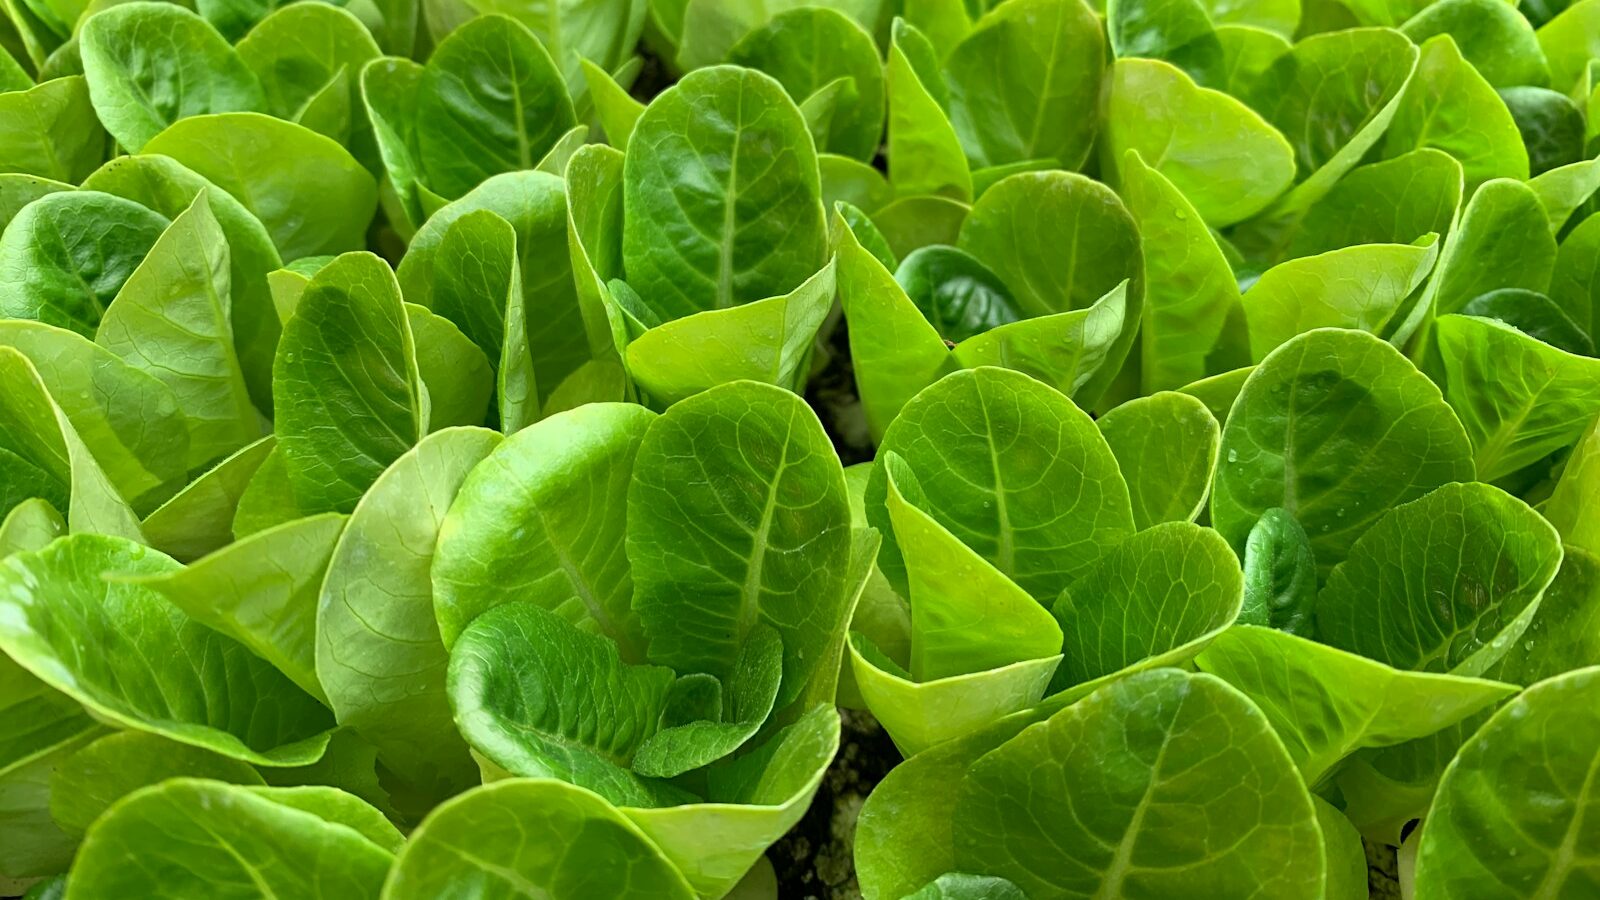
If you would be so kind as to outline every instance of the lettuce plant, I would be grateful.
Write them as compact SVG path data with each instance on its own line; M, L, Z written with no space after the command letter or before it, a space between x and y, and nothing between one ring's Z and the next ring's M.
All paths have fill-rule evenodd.
M856 889L867 900L1239 897L1335 900L1372 896L1367 863L1393 848L1402 894L1428 900L1588 896L1592 891L1600 628L1600 0L1105 0L644 0L303 2L0 0L0 896L100 898L760 898Z

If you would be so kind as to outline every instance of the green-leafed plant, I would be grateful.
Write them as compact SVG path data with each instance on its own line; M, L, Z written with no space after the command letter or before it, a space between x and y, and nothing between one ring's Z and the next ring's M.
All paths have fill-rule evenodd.
M1600 0L329 0L0 0L0 897L318 900L473 898L752 900L856 890L867 900L1352 900L1372 896L1367 863L1395 850L1401 895L1427 900L1587 898L1600 880L1594 822L1600 595Z

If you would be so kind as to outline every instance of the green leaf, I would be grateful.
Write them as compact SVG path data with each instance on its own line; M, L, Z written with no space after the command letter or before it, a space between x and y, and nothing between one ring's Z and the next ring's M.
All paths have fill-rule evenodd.
M954 247L936 245L917 249L901 261L895 275L896 280L921 313L947 342L959 342L999 326L1015 322L1020 318L1009 290L1003 282L974 257Z
M1378 335L1389 333L1406 300L1432 272L1439 250L1438 234L1431 233L1410 244L1360 244L1287 261L1267 270L1241 298L1249 326L1252 359L1259 361L1294 337L1319 328L1355 329Z
M251 401L238 356L233 345L227 243L203 192L162 234L107 307L96 333L96 342L135 367L162 381L174 393L189 428L188 467L204 466L261 437L262 423Z
M237 112L192 116L176 122L145 144L143 152L171 157L238 199L267 229L285 261L364 248L366 231L376 208L376 183L354 158L335 141L296 124L256 113ZM306 216L306 209L323 210L321 215Z
M65 831L80 836L109 808L129 793L174 778L203 778L237 785L264 785L260 774L247 763L156 735L137 731L119 731L96 739L63 758L51 775L50 814Z
M1124 281L1129 281L1122 332L1102 366L1083 388L1080 399L1086 407L1095 404L1121 366L1134 341L1143 306L1142 261L1137 223L1109 188L1075 173L1052 171L1013 175L996 184L978 200L961 228L958 246L984 263L1010 287L1021 311L1031 317L1088 307Z
M649 640L649 658L681 672L706 672L725 680L737 651L760 621L774 627L782 637L784 678L777 705L780 709L798 696L816 672L821 652L844 608L851 539L848 500L840 463L815 414L793 393L752 382L739 382L710 389L676 404L651 424L639 446L628 495L626 550L634 581L633 607Z
M133 200L170 219L177 219L204 193L227 243L233 342L254 405L264 412L271 412L271 363L281 329L272 305L266 274L284 265L265 226L234 197L168 157L143 155L117 158L90 175L83 184L86 188L104 191Z
M1465 431L1435 386L1390 345L1365 333L1321 328L1292 339L1267 356L1249 375L1223 429L1222 458L1213 488L1211 512L1213 524L1236 550L1243 550L1250 529L1264 512L1278 506L1292 514L1310 535L1318 566L1324 573L1347 556L1351 544L1390 508L1417 498L1440 485L1474 478L1472 451Z
M445 37L430 56L416 94L416 149L428 188L449 200L462 196L493 175L533 168L562 135L577 123L564 78L538 38L521 23L500 15L488 15L473 19Z
M1084 574L1065 589L1051 608L1064 633L1063 660L1051 683L1051 693L1068 692L1047 702L1061 706L1113 679L1152 667L1179 665L1192 658L1239 616L1243 594L1243 581L1237 557L1216 532L1187 522L1166 522L1146 529L1109 548Z
M129 498L158 497L185 481L189 435L175 395L152 376L123 362L114 354L74 332L26 320L4 320L0 322L0 346L12 347L27 357L52 398L58 404L119 495Z
M684 802L684 794L667 783L644 777L632 771L632 761L644 741L656 733L675 680L672 670L658 666L623 663L613 642L602 636L587 633L533 602L523 601L495 607L474 620L452 646L447 689L457 728L473 749L513 776L555 778L596 792L613 804L650 807Z
M1580 848L1592 845L1594 825L1582 814L1592 801L1596 722L1593 703L1600 686L1600 671L1589 667L1537 684L1497 712L1465 745L1445 773L1422 835L1416 870L1417 897L1433 900L1472 896L1552 896L1590 882L1593 874Z
M66 533L66 523L59 513L46 501L40 498L31 498L13 506L0 521L0 558L17 552L41 549L57 537Z
M1550 71L1533 28L1514 5L1498 0L1440 0L1419 12L1399 29L1419 46L1436 34L1450 34L1465 59L1492 85L1498 88L1519 85L1543 86L1550 82Z
M625 151L632 131L647 106L635 99L603 69L584 58L581 63L589 94L607 142L618 149Z
M424 821L398 856L383 893L390 900L423 900L466 885L480 885L482 891L509 881L521 890L556 896L574 896L590 892L617 900L689 900L695 895L680 873L640 829L600 797L582 788L551 779L511 779L474 789L442 805Z
M107 140L96 114L83 76L69 76L48 81L24 91L0 93L0 168L0 172L22 173L75 184L102 162L107 154Z
M1122 343L1120 339L1126 333L1128 281L1117 285L1088 307L1004 324L970 338L955 347L953 355L962 367L996 366L1021 372L1079 400L1082 405L1088 403L1085 386L1111 366Z
M1496 289L1514 287L1544 292L1549 284L1557 252L1556 242L1548 226L1548 214L1534 191L1522 183L1498 179L1482 185L1472 197L1442 253L1435 277L1437 284L1433 307L1439 316L1459 311L1469 300Z
M1575 211L1586 204L1600 186L1600 160L1581 160L1576 162L1554 168L1537 175L1528 182L1548 213L1550 227L1553 232L1560 233Z
M792 390L803 390L814 343L834 301L837 280L833 260L788 294L730 308L708 310L669 321L649 330L626 347L627 372L652 401L666 406L714 386L742 379L761 382Z
M961 139L945 110L947 89L929 40L904 20L896 18L893 26L886 73L886 87L888 99L887 154L892 163L888 177L897 197L939 196L959 202L970 202L973 196L971 173Z
M728 53L728 62L762 71L776 79L798 104L840 77L852 79L853 90L849 99L842 99L832 118L826 140L817 142L817 149L869 162L876 153L883 133L886 105L883 66L869 32L842 12L821 5L784 10L741 38Z
M1224 53L1207 10L1196 0L1109 0L1105 3L1109 43L1118 58L1148 58L1169 62L1183 70L1200 83L1220 87L1224 82Z
M73 185L38 176L14 173L2 173L0 177L0 233L21 210L33 201L49 194L73 190Z
M332 716L315 700L242 645L192 619L151 588L134 583L107 580L103 575L157 575L176 570L179 565L158 553L123 539L94 535L72 535L38 552L18 554L0 563L5 625L0 627L0 648L47 683L84 704L99 718L263 766L303 765L321 756ZM82 645L101 646L103 653L87 655L78 651Z
M402 235L413 234L427 218L420 195L423 173L416 146L416 100L425 72L424 66L407 59L381 56L361 68L360 83L363 106L373 126L374 138L388 185L394 192L394 210L390 210L390 200L383 200L386 214Z
M1517 288L1504 288L1481 295L1462 307L1461 315L1497 320L1555 348L1578 355L1593 355L1593 345L1588 335L1544 294Z
M717 67L694 72L656 98L637 122L625 163L623 250L628 282L652 309L669 319L785 294L820 269L826 254L826 237L814 151L799 111L776 81L757 72L731 67Z
M394 275L384 261L368 253L351 253L331 262L312 279L293 318L286 324L274 371L276 434L294 492L304 510L351 512L362 494L389 464L413 446L426 431L427 417L411 332Z
M296 683L301 689L325 702L326 698L313 667L318 594L336 543L345 525L346 517L330 513L305 518L253 534L179 570L134 580L160 593L191 618L243 644Z
M406 303L405 310L416 351L416 364L426 397L429 411L427 422L429 431L451 426L481 425L485 421L495 386L495 373L485 352L476 345L449 320L415 304Z
M1225 25L1214 28L1214 32L1222 48L1225 79L1219 88L1236 97L1247 95L1256 81L1264 74L1279 57L1289 52L1292 46L1285 35L1275 30L1245 25Z
M1311 800L1269 723L1242 695L1213 677L1160 669L1123 679L1017 736L973 764L955 792L954 854L959 867L979 866L1011 880L1031 895L1167 896L1201 881L1228 895L1249 893L1262 898L1300 898L1319 894L1326 866ZM1209 841L1196 847L1193 817L1202 815Z
M1275 214L1296 214L1323 196L1347 172L1352 169L1381 138L1394 117L1418 64L1418 49L1400 33L1382 28L1359 28L1314 35L1295 44L1291 52L1279 58L1255 84L1246 100L1289 140L1295 154L1297 186L1278 202Z
M921 483L920 509L1042 604L1048 604L1092 563L1103 549L1135 531L1127 489L1109 447L1086 413L1061 394L1023 374L987 367L950 374L909 402L888 429L880 445L879 455L900 454ZM905 564L886 509L887 477L881 466L868 481L866 504L869 521L886 535L879 563L897 589L905 584Z
M566 240L568 209L562 178L536 170L494 176L458 200L439 209L413 239L395 274L407 301L432 308L443 302L446 308L434 310L450 318L449 301L435 297L435 290L451 291L459 274L440 267L455 264L458 245L445 239L457 221L478 211L489 210L513 225L521 291L520 300L535 376L545 402L563 380L592 358L593 344L571 266L572 259Z
M129 895L147 889L153 876L165 890L181 894L258 893L269 896L377 900L393 856L349 826L280 800L279 789L239 787L209 780L182 778L140 790L118 802L91 827L70 874L71 892L93 896ZM136 867L126 864L131 857L142 860Z
M1563 553L1556 530L1523 502L1487 484L1448 484L1418 499L1391 509L1350 547L1348 558L1333 569L1317 601L1317 633L1322 642L1402 669L1482 675L1526 629L1542 594L1556 574Z
M1588 427L1574 447L1557 484L1541 511L1560 533L1565 544L1600 556L1600 511L1596 510L1591 499L1600 487L1600 416Z
M1511 112L1486 79L1464 58L1450 35L1438 35L1423 42L1412 86L1407 90L1384 137L1381 155L1392 158L1425 147L1446 152L1460 162L1468 190L1494 178L1526 179L1529 173L1528 153Z
M274 444L250 478L239 498L232 521L233 535L236 539L303 516L300 505L295 497L281 450Z
M1243 562L1244 574L1244 609L1240 616L1241 624L1269 626L1298 636L1311 637L1314 632L1314 612L1318 583L1315 559L1309 537L1292 514L1280 507L1266 511L1251 529L1246 544Z
M872 437L880 439L903 406L925 387L959 366L937 331L900 287L891 272L866 246L847 216L847 209L838 208L833 219L833 242L836 248L838 290L845 317L850 324L849 341L857 388Z
M85 76L97 115L117 142L129 152L141 152L146 144L173 123L188 116L241 111L266 111L268 107L260 82L225 39L202 17L173 3L135 2L117 5L85 20L79 42Z
M1600 360L1561 351L1494 320L1462 316L1444 316L1436 324L1446 398L1455 409L1472 442L1479 477L1492 480L1509 474L1575 442L1600 407Z
M56 510L63 510L71 532L90 532L140 540L139 521L96 462L66 414L49 395L47 387L27 357L10 347L0 347L0 462L0 508L11 509L16 504L35 497L48 501Z
M1600 3L1595 0L1582 0L1569 6L1538 28L1537 39L1549 63L1553 87L1563 92L1580 80L1592 59L1600 57L1600 14Z
M1129 490L1135 526L1140 531L1161 523L1194 521L1202 511L1218 461L1221 432L1219 423L1200 400L1184 394L1165 391L1123 403L1101 416L1096 423L1114 456Z
M0 234L0 311L7 318L36 320L93 337L103 312L170 223L166 218L134 202L92 190L51 193L25 206Z
M429 575L438 557L435 549L449 509L468 474L501 443L498 435L485 429L460 428L435 432L394 462L362 497L339 538L323 581L316 614L316 674L340 723L357 731L375 746L382 764L406 789L396 792L396 803L409 812L423 810L477 782L477 771L452 725L445 690L447 656L434 613L435 594Z
M915 892L906 896L905 900L1028 900L1021 890L1008 880L992 876L971 875L960 873L946 873Z
M1220 635L1197 659L1199 668L1228 682L1255 703L1283 740L1307 784L1315 786L1353 752L1362 748L1391 746L1438 732L1516 693L1513 685L1456 675L1403 670L1275 629L1241 624Z
M643 660L645 635L631 606L635 588L627 559L618 551L626 536L628 491L641 441L656 416L639 405L591 404L550 417L509 437L466 475L440 524L438 543L430 569L439 629L448 648L479 615L513 599L529 600L615 640L629 662Z
M292 4L279 8L263 19L237 45L238 58L259 79L265 99L264 111L308 125L316 104L329 103L344 114L343 134L315 129L345 144L360 161L371 166L379 161L371 124L363 112L360 75L365 65L383 54L371 33L351 11L326 3L313 4Z
M936 244L956 245L961 226L971 209L967 204L947 197L930 195L899 198L886 204L872 214L872 220L895 255L902 257L921 247Z
M1080 0L1015 0L995 6L951 52L945 64L950 93L948 106L950 121L975 169L1048 157L1064 168L1077 169L1087 160L1098 124L1098 103L1106 59L1100 24L1090 8Z
M1512 87L1500 91L1500 95L1515 120L1529 156L1531 174L1537 175L1555 168L1582 160L1585 156L1585 126L1583 114L1570 98L1559 92L1537 87Z
M1144 265L1145 306L1137 350L1143 390L1151 391L1175 389L1206 375L1208 356L1217 348L1229 316L1239 308L1239 285L1221 249L1194 206L1166 176L1145 164L1138 151L1130 149L1122 158L1121 195L1138 226Z
M1308 210L1289 246L1289 258L1310 256L1362 244L1414 244L1429 233L1445 236L1451 231L1463 198L1463 170L1461 164L1445 152L1423 148L1351 170L1330 192Z
M151 546L183 562L191 562L219 549L234 540L233 522L247 486L276 446L275 438L268 436L244 447L200 475L187 486L148 515L141 525L145 538Z

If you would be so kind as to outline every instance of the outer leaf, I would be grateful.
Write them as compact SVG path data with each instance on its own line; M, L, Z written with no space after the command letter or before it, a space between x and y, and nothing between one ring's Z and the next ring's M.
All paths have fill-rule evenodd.
M0 234L0 313L7 318L33 319L93 337L103 312L169 224L165 217L130 201L96 191L51 193L25 206Z
M987 367L950 374L906 405L884 436L879 453L899 453L919 479L924 496L917 506L1041 603L1049 603L1099 555L1101 548L1133 533L1134 523L1126 488L1114 456L1088 416L1062 395L1023 374ZM879 563L893 583L903 585L905 566L886 511L887 479L880 466L870 479L865 498L869 521L886 535Z
M155 575L176 570L176 562L124 539L76 534L41 551L15 555L0 563L0 577L8 586L0 600L7 612L0 633L0 648L47 683L73 697L104 719L260 765L278 766L307 764L322 755L331 721L325 709L244 646L196 622L147 586L105 580L101 574ZM103 647L103 654L85 655L76 649L85 643Z
M164 232L107 308L96 333L96 342L167 385L175 396L189 428L188 465L192 468L208 464L259 438L263 427L251 400L233 340L227 244L203 192Z
M74 75L51 80L27 90L0 94L0 167L0 172L16 172L73 183L78 182L104 160L107 151L105 134L96 116L84 77Z
M466 475L441 524L436 555L430 568L438 624L446 646L451 646L474 618L512 599L529 600L614 639L630 663L644 659L644 635L631 605L635 586L626 559L620 551L625 537L628 488L643 436L657 416L642 407L622 404L591 404L556 415L513 435Z
M1467 434L1434 385L1385 342L1360 332L1321 328L1292 339L1267 356L1249 376L1223 429L1221 462L1213 489L1211 511L1213 525L1240 551L1259 515L1276 506L1290 511L1311 537L1318 566L1324 572L1345 558L1352 543L1391 507L1410 501L1445 483L1473 479L1474 469Z
M1494 320L1463 316L1445 316L1438 321L1437 333L1444 374L1445 396L1457 412L1470 437L1480 477L1494 480L1529 465L1547 454L1574 443L1591 417L1600 412L1600 360L1566 353Z
M1557 250L1554 238L1549 229L1547 212L1532 189L1517 182L1498 179L1480 186L1464 211L1459 228L1452 235L1439 262L1434 310L1440 315L1457 312L1471 299L1493 290L1510 287L1541 291L1548 288Z
M951 122L975 168L1046 158L1063 168L1076 169L1087 159L1097 127L1097 104L1106 62L1100 25L1089 6L1079 0L1016 0L995 6L951 52L945 66L951 92L948 105Z
M340 723L356 730L376 747L383 766L407 788L395 797L401 807L422 809L475 783L477 774L462 742L455 738L445 693L446 652L440 640L429 573L436 558L435 546L446 514L468 473L500 443L499 437L486 429L446 429L425 438L383 473L358 503L334 550L316 612L316 674Z
M1349 557L1332 571L1317 603L1317 633L1328 644L1404 669L1480 675L1524 632L1561 560L1560 538L1553 527L1520 501L1491 486L1475 483L1447 485L1387 513L1351 546Z
M1168 179L1208 225L1221 229L1260 212L1289 188L1295 177L1295 151L1282 134L1247 105L1220 91L1199 86L1179 68L1157 59L1117 59L1112 71L1102 166L1113 171L1130 151L1137 151L1142 161Z
M428 425L411 332L395 278L385 262L370 254L352 253L342 256L316 274L303 296L294 318L286 325L274 372L276 432L296 498L307 511L350 511L377 476L421 437Z
M1313 807L1287 753L1265 719L1243 696L1213 677L1162 669L1121 680L1023 733L973 764L957 793L954 840L956 858L963 868L980 865L1013 881L1032 895L1162 897L1203 882L1224 893L1276 898L1315 896L1320 890L1326 865ZM1195 815L1203 815L1211 842L1195 846Z
M1600 56L1600 40L1595 37L1600 31L1600 3L1593 0L1583 0L1568 7L1538 29L1537 38L1549 62L1553 85L1559 90L1565 91L1580 79L1590 60Z
M1344 759L1359 748L1390 746L1437 732L1515 693L1514 685L1446 674L1403 671L1274 629L1240 625L1224 633L1201 654L1196 663L1204 671L1222 678L1249 697L1272 723L1308 784L1316 785Z
M128 794L172 778L202 778L238 785L264 785L261 775L247 763L141 731L117 731L97 739L66 756L51 775L51 816L66 830L80 837L106 810Z
M1086 308L1041 316L1001 325L964 341L954 349L954 359L966 368L997 366L1021 372L1088 404L1086 391L1092 382L1105 377L1123 344L1121 339L1127 332L1128 282L1122 282Z
M802 117L777 82L756 72L727 66L693 72L654 101L636 125L625 164L623 249L628 282L663 318L675 318L705 309L719 309L788 292L820 267L827 247L814 154Z
M1123 403L1099 418L1096 423L1116 459L1129 490L1136 529L1143 530L1164 522L1194 521L1203 509L1218 460L1221 434L1220 425L1200 400L1184 394L1166 391Z
M850 545L848 501L840 463L814 414L795 394L765 385L738 382L714 388L676 404L651 425L639 447L628 496L627 557L634 575L634 608L650 641L649 658L681 672L704 672L724 678L736 653L758 621L775 627L783 641L784 679L777 706L786 706L814 675L823 648L843 610Z
M117 142L129 152L140 152L149 141L173 123L188 116L239 111L266 111L267 105L259 81L225 39L200 16L173 3L137 2L118 5L85 21L79 40L84 72L97 115Z
M1463 168L1446 152L1423 148L1380 162L1357 167L1339 181L1329 193L1308 210L1288 249L1291 258L1320 254L1360 244L1413 244L1432 232L1443 237L1451 231L1463 199Z
M552 779L510 779L475 789L440 806L417 830L400 855L383 891L384 900L421 900L471 884L487 892L510 880L520 889L557 896L595 895L627 900L688 900L695 895L680 873L636 826L596 794Z
M1532 27L1527 20L1514 6L1493 0L1442 0L1425 8L1405 23L1399 30L1419 45L1434 35L1450 34L1465 58L1492 86L1499 87L1526 85L1544 86L1550 82L1550 72Z
M1593 844L1593 825L1583 813L1593 801L1595 761L1593 700L1600 686L1600 671L1589 667L1540 683L1503 707L1468 741L1446 771L1422 836L1417 861L1417 897L1433 900L1462 897L1540 897L1587 890L1597 876L1582 848Z
M144 145L143 152L172 157L238 199L267 228L284 260L291 261L304 256L332 254L364 247L366 230L376 208L376 185L371 176L335 141L298 125L256 113L241 112L189 117L176 122ZM306 216L305 209L324 209L324 215Z
M1492 178L1525 179L1528 175L1528 153L1509 109L1479 72L1463 58L1452 37L1440 34L1423 42L1413 85L1408 89L1383 140L1383 156L1392 157L1424 147L1444 151L1460 162L1469 190Z
M1129 149L1121 163L1121 195L1138 225L1144 265L1145 306L1138 349L1142 388L1147 391L1174 389L1205 376L1207 356L1217 347L1230 314L1235 314L1239 304L1239 285L1225 257L1199 213L1178 188L1160 172L1146 165L1136 150Z
M184 893L259 892L267 896L377 898L393 856L349 826L275 800L273 793L198 779L176 779L136 792L118 803L92 826L70 874L68 898L124 895L146 889L153 876L169 891ZM125 864L130 857L142 860L138 867Z
M564 79L540 41L523 24L498 14L478 17L450 33L431 54L416 96L417 152L429 189L450 200L467 193L492 175L533 168L562 135L577 123Z

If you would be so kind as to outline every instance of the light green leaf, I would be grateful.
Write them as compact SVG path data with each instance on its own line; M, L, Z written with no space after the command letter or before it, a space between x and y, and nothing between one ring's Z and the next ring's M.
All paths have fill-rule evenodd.
M584 78L607 142L618 149L626 151L629 139L638 120L646 108L644 104L635 99L604 70L587 59L582 59L581 64Z
M1245 25L1225 25L1214 28L1214 32L1222 48L1224 81L1219 88L1236 97L1248 95L1255 84L1279 57L1289 52L1292 46L1287 38L1277 31Z
M1106 59L1100 24L1091 9L1080 0L1016 0L995 6L950 53L944 67L950 93L948 107L951 123L975 169L1048 157L1062 168L1078 169L1088 157L1098 125L1098 105Z
M1565 544L1600 556L1600 510L1592 500L1600 486L1600 417L1597 417L1580 438L1570 454L1557 484L1541 511L1560 533Z
M1294 337L1319 328L1355 329L1377 335L1387 334L1404 307L1405 301L1430 275L1439 252L1438 234L1430 233L1411 244L1361 244L1290 260L1267 270L1241 298L1249 326L1252 359L1259 361Z
M1473 479L1472 451L1466 433L1436 387L1389 344L1362 332L1321 328L1292 339L1267 356L1249 375L1223 429L1222 456L1212 494L1212 524L1238 551L1243 549L1250 529L1264 512L1278 506L1292 513L1310 535L1318 566L1324 572L1345 558L1352 543L1390 508L1417 498L1442 484Z
M1205 376L1208 356L1217 348L1229 316L1236 313L1240 295L1237 280L1213 235L1193 205L1165 175L1145 164L1138 151L1130 149L1121 162L1121 195L1138 226L1144 265L1145 307L1137 349L1143 390L1175 389Z
M233 538L237 539L302 516L302 511L293 491L282 452L274 444L254 472L239 497L232 521Z
M631 765L641 775L665 778L677 777L728 756L757 734L771 713L781 681L782 644L775 630L759 624L743 646L725 687L718 683L722 701L713 708L686 715L675 715L670 695L659 730L647 737L637 748ZM709 676L697 675L678 680L677 685L699 684Z
M1184 394L1165 391L1123 403L1100 417L1096 423L1115 457L1129 490L1136 529L1143 530L1161 523L1194 521L1202 511L1218 461L1221 433L1220 425L1200 400Z
M361 68L360 79L363 107L373 126L374 139L384 167L386 185L384 198L392 188L395 209L390 208L391 200L383 199L386 215L404 237L413 234L428 217L422 208L421 192L422 168L416 148L416 99L425 71L423 66L408 59L381 56Z
M1186 72L1198 83L1221 88L1225 81L1223 51L1207 9L1197 0L1106 0L1105 7L1109 43L1118 58L1142 58L1166 61Z
M1537 39L1549 63L1553 86L1563 92L1579 81L1592 59L1600 58L1600 3L1595 0L1582 0L1569 6L1538 28Z
M784 678L777 706L782 708L799 695L816 672L821 654L844 608L851 539L847 493L839 460L814 413L793 393L752 382L737 382L710 389L678 403L652 423L639 446L628 496L626 550L634 581L633 607L649 640L649 658L681 672L706 672L725 680L737 651L759 621L774 627L782 637Z
M470 885L481 891L498 890L507 880L523 889L551 896L575 896L589 892L617 900L689 900L695 895L680 873L640 829L599 796L584 789L552 779L509 779L474 789L440 806L422 823L400 854L383 890L386 900L422 900Z
M140 525L145 537L151 546L183 562L191 562L219 549L233 540L233 521L247 486L277 445L273 436L266 436L242 448L199 476L187 486L148 515Z
M354 900L376 900L394 857L350 826L279 800L278 789L240 787L207 780L182 778L143 789L119 801L90 828L69 877L69 897L127 896L147 889L154 876L166 891L181 894L243 893L279 897L339 897ZM126 864L131 857L142 861L137 866Z
M302 298L295 316L285 326L274 371L276 434L294 492L305 512L352 511L361 495L387 466L417 442L426 431L427 417L411 332L395 277L385 262L366 252L342 255L317 273Z
M1494 320L1465 316L1444 316L1436 323L1446 396L1471 438L1479 477L1492 480L1511 473L1575 442L1594 415L1600 412L1600 360L1561 351Z
M1526 179L1529 173L1528 153L1509 108L1479 72L1463 58L1452 37L1440 34L1423 42L1413 84L1402 99L1384 139L1382 154L1391 158L1423 147L1445 151L1460 162L1469 191L1492 178Z
M1465 745L1445 773L1434 805L1423 830L1415 869L1418 900L1447 900L1462 897L1540 897L1586 890L1596 876L1583 848L1592 846L1594 825L1583 814L1593 800L1595 761L1595 698L1600 689L1600 670L1588 667L1537 684L1497 712Z
M834 301L836 281L834 263L830 262L788 294L729 308L708 310L669 321L649 330L626 347L627 370L639 387L655 402L665 406L712 387L741 379L757 381L793 390L803 390L813 343Z
M903 19L894 20L885 80L888 99L887 154L892 163L888 177L897 197L939 196L959 202L970 202L973 196L971 173L961 139L944 109L947 90L928 39Z
M63 758L51 775L50 814L63 829L80 837L107 809L129 793L174 778L202 778L239 785L264 785L261 775L247 763L149 733L137 731L119 731L98 738Z
M1245 583L1244 608L1240 616L1241 624L1268 626L1296 635L1311 637L1315 630L1314 612L1318 583L1318 573L1309 537L1291 513L1281 507L1266 510L1251 529L1246 544L1243 562Z
M1441 0L1426 7L1402 25L1400 31L1419 46L1434 35L1450 34L1467 61L1494 87L1503 87L1523 85L1544 86L1550 83L1550 71L1533 28L1515 6L1502 0Z
M1529 180L1528 185L1538 197L1548 214L1551 231L1559 234L1574 212L1585 205L1600 186L1600 160L1583 160L1542 172Z
M477 771L454 730L445 693L447 656L434 614L434 594L429 575L437 556L435 549L446 514L468 473L500 443L499 435L485 429L465 428L436 431L394 462L362 497L334 548L316 612L316 672L338 720L374 744L383 765L405 787L394 795L396 804L409 813L421 811L477 782Z
M1328 194L1310 208L1293 237L1288 252L1290 258L1309 256L1361 244L1414 244L1431 232L1442 237L1451 231L1463 199L1463 170L1461 164L1445 152L1424 147L1380 162L1357 167L1339 181Z
M0 648L39 678L84 704L99 718L260 765L301 765L318 759L327 743L331 717L318 702L242 645L190 618L151 588L134 583L107 580L103 575L159 575L179 568L171 559L126 540L96 535L73 535L37 552L14 555L0 564L4 626L0 626ZM87 642L103 648L103 653L84 655L76 649Z
M776 81L760 73L734 67L718 67L694 72L655 99L637 122L624 167L625 216L622 240L627 280L649 307L668 319L785 294L815 273L826 259L826 237L814 151L799 111Z
M1595 323L1600 321L1600 212L1586 217L1570 231L1559 245L1548 294L1569 317L1588 333L1593 334Z
M950 374L909 402L888 429L880 445L880 457L899 453L919 480L923 493L916 506L1042 604L1047 604L1091 564L1104 548L1135 531L1126 485L1108 445L1086 413L1061 394L1023 374L987 367ZM886 474L880 466L870 478L865 499L869 521L886 535L879 563L897 589L906 585L906 567L885 504L888 491Z
M630 605L635 591L627 559L619 552L625 537L628 488L643 436L657 416L639 405L591 404L550 417L519 432L494 449L463 481L440 525L437 549L430 569L438 624L445 646L450 646L476 617L512 599L527 599L615 640L630 663L644 659L644 634Z
M1556 242L1549 228L1547 212L1534 191L1522 183L1498 179L1482 185L1472 197L1442 253L1435 278L1437 283L1433 309L1440 316L1460 310L1468 301L1490 291L1510 286L1543 292L1548 288L1557 252Z
M963 341L954 348L953 357L963 367L996 366L1022 372L1086 404L1085 386L1112 366L1126 330L1128 282L1124 281L1086 308L1054 313L1001 325Z
M251 401L233 339L227 242L203 192L186 211L175 218L104 311L95 341L135 367L162 381L175 395L189 431L188 468L204 466L259 438L264 426Z
M17 552L40 549L56 538L66 533L66 523L60 514L46 501L40 498L31 498L13 506L0 521L0 558Z
M404 307L415 349L418 374L424 387L428 405L427 427L430 432L444 427L480 425L485 421L495 386L495 373L486 354L451 321L415 304L406 303Z
M76 184L103 161L107 154L107 138L97 118L85 80L82 76L73 75L48 81L24 91L0 93L0 168L0 172L21 173Z
M0 313L7 318L36 320L92 337L107 306L169 225L168 219L134 202L95 191L65 191L44 196L22 208L0 235Z
M947 197L930 195L899 198L882 206L872 214L872 220L895 255L902 258L918 248L935 244L956 245L961 226L971 209L967 204Z
M365 247L365 234L376 208L377 189L372 177L338 142L298 125L258 113L240 112L192 116L176 122L146 143L142 152L169 156L232 195L267 228L285 262L308 256L334 254ZM322 209L323 215L307 216L306 209Z
M1438 732L1515 693L1515 686L1470 677L1403 670L1272 628L1242 625L1224 632L1197 658L1199 668L1230 683L1256 705L1278 733L1307 783L1315 786L1343 760L1360 748L1391 746Z
M1205 882L1224 895L1249 894L1263 898L1302 898L1319 894L1325 870L1322 845L1309 795L1265 717L1239 693L1211 676L1157 669L1118 681L1017 736L973 764L956 790L954 848L959 869L977 865L1011 880L1033 896L1162 897ZM1203 816L1208 842L1195 846L1195 816Z

